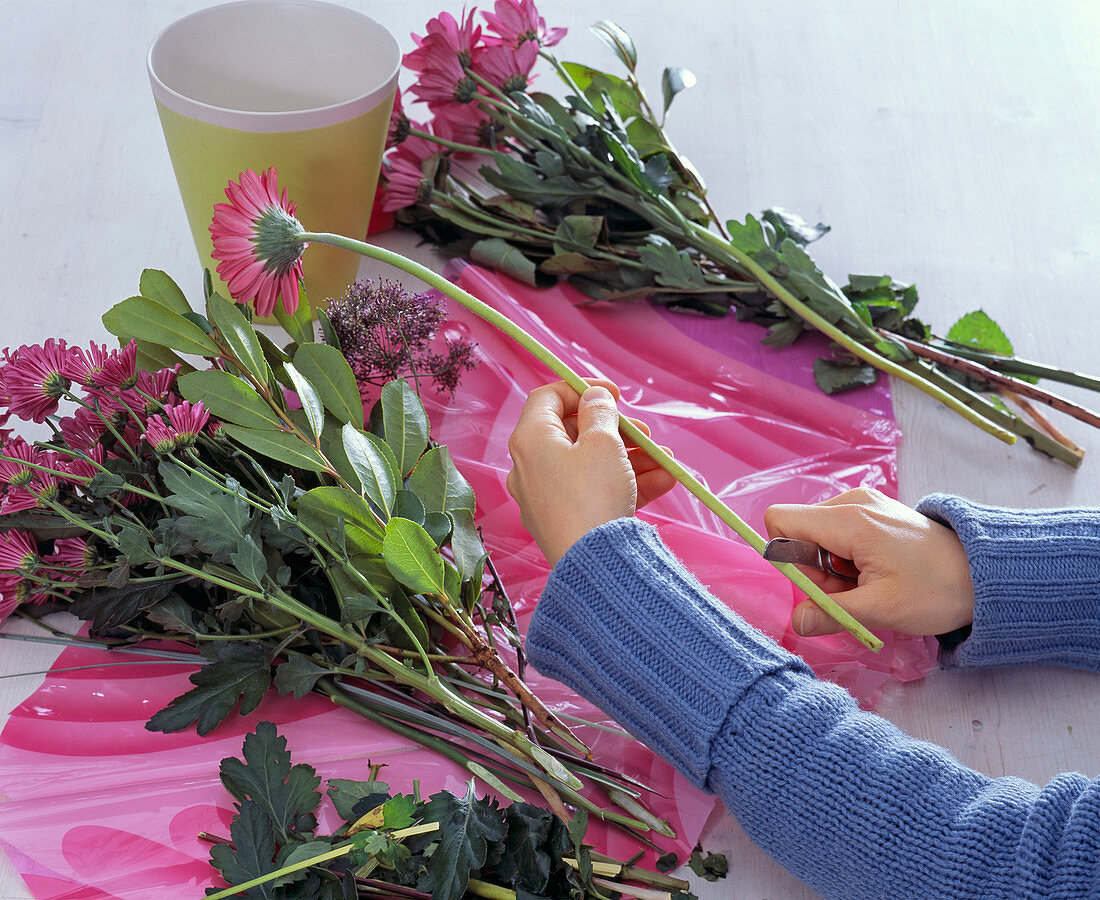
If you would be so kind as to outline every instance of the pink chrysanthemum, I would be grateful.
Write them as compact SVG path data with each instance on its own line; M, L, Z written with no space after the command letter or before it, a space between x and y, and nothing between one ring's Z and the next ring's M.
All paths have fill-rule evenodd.
M41 558L43 566L50 570L49 576L56 581L74 582L97 562L97 555L94 547L81 537L54 540L54 552Z
M452 103L435 108L431 127L433 133L447 140L462 144L489 147L499 150L506 150L507 144L498 144L499 125L475 104L456 104Z
M430 197L433 185L425 170L425 162L440 152L439 146L426 138L410 137L387 156L384 174L386 189L381 208L389 212L423 203Z
M101 472L101 466L105 457L105 452L102 445L97 444L81 451L87 454L88 459L59 454L53 467L59 471L82 479L91 478Z
M0 483L3 496L0 500L0 514L10 514L41 506L39 496L55 499L59 489L57 476L34 467L39 466L57 468L56 454L43 452L20 438L15 438L0 449Z
M530 81L530 73L537 59L538 53L538 44L534 41L525 41L516 48L505 43L485 48L484 53L479 54L474 66L476 72L488 81L507 93L526 91Z
M117 393L133 387L136 381L136 342L132 340L119 350L110 350L104 345L98 345L90 341L88 351L74 346L69 369L65 374L74 382L92 391L105 391Z
M167 422L160 416L150 417L145 434L146 441L159 453L166 453L193 446L209 419L209 414L201 401L193 405L186 400L179 403L165 406L164 411L168 418Z
M566 34L568 29L561 27L547 30L544 18L539 15L533 0L496 0L493 13L482 12L488 28L501 38L506 44L516 47L528 42L544 47L555 46Z
M3 369L3 383L9 399L11 412L22 419L40 423L57 410L61 397L71 388L71 382L65 373L69 370L75 348L68 348L64 340L50 338L41 345L24 345L13 353L5 352L7 362Z
M386 149L391 149L407 138L411 124L403 108L400 87L395 92L394 106L392 111L387 134Z
M451 102L467 103L477 94L477 82L465 71L465 67L473 64L477 55L484 49L480 44L481 28L473 23L474 10L470 10L459 24L449 13L444 12L427 23L425 37L411 35L418 47L403 57L404 66L417 74L417 80L409 91L430 105Z
M7 618L19 606L18 591L18 586L22 579L12 576L0 575L0 621Z
M135 386L123 396L130 408L150 416L162 410L177 380L179 364L169 368L161 369L154 373L143 370L139 372Z
M75 412L73 416L60 418L59 427L66 445L72 449L88 452L98 444L106 431L106 426L93 410L81 406Z
M0 571L16 575L26 575L33 574L37 569L41 561L34 538L27 532L16 529L0 532Z
M213 258L219 260L217 271L228 286L232 297L239 302L253 301L257 314L271 316L279 299L289 314L297 309L299 297L299 282L302 277L301 255L305 245L298 237L304 230L295 217L296 207L285 189L279 194L276 169L272 166L260 175L251 170L241 173L238 182L230 181L225 192L230 203L218 203L209 229L213 240Z

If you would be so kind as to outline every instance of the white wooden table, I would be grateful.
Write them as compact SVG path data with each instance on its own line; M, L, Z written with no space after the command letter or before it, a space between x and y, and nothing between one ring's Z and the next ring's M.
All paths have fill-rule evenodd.
M1100 5L1084 0L882 3L871 0L653 2L544 0L546 18L571 29L561 56L611 68L616 63L585 26L609 17L633 34L653 94L663 65L688 65L700 83L674 103L672 138L706 176L715 207L733 217L779 205L834 227L813 253L827 273L882 272L919 284L923 317L942 331L969 309L984 307L1005 328L1021 355L1087 371L1100 371L1095 297L1100 276ZM135 292L141 267L161 267L197 295L196 260L146 80L143 58L150 39L171 20L207 4L198 0L0 0L0 318L3 344L14 346L56 335L75 342L106 338L99 320L107 306ZM1044 780L1063 769L1100 772L1100 719L1095 715L1096 677L1071 670L1037 669L989 672L939 671L888 696L882 712L911 733L938 742L981 771ZM1004 447L904 385L895 385L895 407L905 435L900 461L901 499L912 503L931 490L948 490L988 502L1027 506L1100 504L1100 434L1070 421L1065 430L1093 456L1077 474L1021 447ZM729 854L730 878L696 886L701 897L781 899L814 896L753 846L729 817L716 814L707 829L704 846ZM409 50L408 35L440 10L435 0L348 0L389 26ZM42 646L4 643L0 671L6 675L46 669L55 654ZM0 680L0 715L5 715L41 681L31 676ZM29 897L19 876L2 860L0 900ZM1062 393L1090 403L1085 393L1066 388Z

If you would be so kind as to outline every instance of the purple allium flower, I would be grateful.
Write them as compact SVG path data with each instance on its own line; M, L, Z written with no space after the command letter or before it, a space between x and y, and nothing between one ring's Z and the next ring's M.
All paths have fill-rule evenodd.
M429 293L415 294L405 291L399 283L382 279L376 286L371 280L361 280L349 287L343 298L331 302L327 311L343 351L362 389L368 385L382 385L396 378L426 377L431 379L444 391L453 394L464 372L475 367L474 344L463 338L435 341L445 316L441 297Z

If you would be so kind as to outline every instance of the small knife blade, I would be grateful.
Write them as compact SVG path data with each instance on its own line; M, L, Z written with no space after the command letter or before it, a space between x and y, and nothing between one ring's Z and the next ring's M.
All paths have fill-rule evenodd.
M859 570L852 561L823 549L817 543L786 538L774 538L766 544L763 554L764 559L775 562L785 562L817 568L841 578L854 581L858 579Z

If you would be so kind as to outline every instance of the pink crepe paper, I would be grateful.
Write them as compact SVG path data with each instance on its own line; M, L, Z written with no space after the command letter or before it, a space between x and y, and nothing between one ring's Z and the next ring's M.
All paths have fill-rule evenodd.
M249 717L232 717L207 736L150 733L143 726L151 715L188 688L191 666L163 661L114 666L130 656L71 647L63 653L40 689L14 711L0 738L0 789L11 800L0 807L0 841L39 900L136 900L153 896L197 896L215 880L199 830L227 836L232 802L216 776L220 759L239 753L244 734L262 719L275 722L298 762L312 763L323 777L366 778L369 760L388 764L382 775L398 791L419 779L422 793L464 790L464 771L316 696L295 700L270 694ZM773 502L813 502L862 483L895 493L895 422L754 368L692 340L647 306L581 305L582 297L566 287L541 292L469 265L457 273L462 286L519 322L583 374L610 378L622 386L624 410L649 422L655 435L759 531L764 509ZM525 626L547 576L547 566L523 526L503 484L509 469L506 441L528 391L549 379L548 372L500 334L464 310L453 308L449 331L474 338L482 358L452 399L424 394L435 437L446 444L478 495L478 523ZM681 488L642 513L695 574L731 607L806 659L820 675L838 681L870 705L886 683L921 678L932 667L931 641L883 633L886 649L874 656L846 635L804 640L791 632L788 619L798 599L793 587ZM715 801L695 790L666 763L633 741L595 729L580 729L601 760L649 783L662 794L652 805L679 833L679 841L662 843L685 854L696 842ZM561 686L531 672L531 685L554 709L601 722L602 714ZM634 852L627 838L594 822L588 838L620 859ZM888 411L889 397L883 387L864 394L863 406ZM321 824L338 824L326 800ZM723 319L714 329L749 328ZM804 377L805 357L794 356L800 377ZM104 666L65 672L63 667Z

